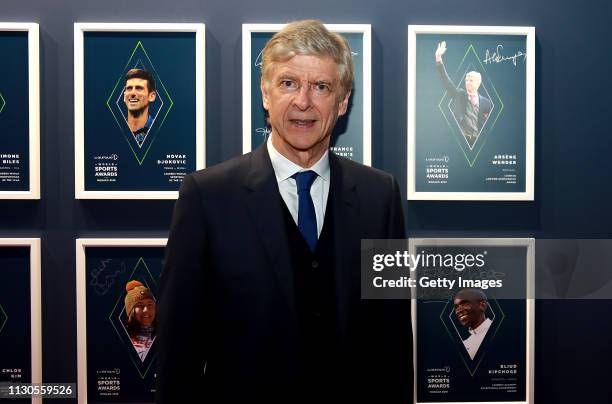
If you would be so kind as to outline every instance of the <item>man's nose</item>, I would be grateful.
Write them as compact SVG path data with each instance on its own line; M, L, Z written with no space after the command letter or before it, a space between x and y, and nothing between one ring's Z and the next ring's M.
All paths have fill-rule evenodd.
M294 104L298 109L303 111L308 109L311 105L310 93L310 89L308 85L303 85L305 86L301 86L293 101Z

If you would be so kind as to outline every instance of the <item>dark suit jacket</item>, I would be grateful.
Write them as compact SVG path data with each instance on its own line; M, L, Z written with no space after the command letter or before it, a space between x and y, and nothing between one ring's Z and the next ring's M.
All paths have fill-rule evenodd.
M292 271L281 197L267 150L264 144L253 152L185 177L175 208L161 283L158 307L158 370L157 403L207 402L299 402L303 391L309 386L300 385L297 343L299 338ZM400 194L395 180L388 174L330 154L330 202L334 208L335 288L337 315L337 333L329 339L337 339L337 352L321 369L335 369L332 383L336 388L326 398L338 397L360 402L370 396L378 402L412 402L412 347L409 301L368 301L360 299L360 239L365 238L404 238L404 224Z
M436 67L439 76L453 103L452 108L455 117L461 125L461 122L465 116L469 100L468 95L465 89L456 87L448 75L446 71L443 63L436 63ZM491 100L490 100L479 93L478 130L481 130L491 111L493 106Z

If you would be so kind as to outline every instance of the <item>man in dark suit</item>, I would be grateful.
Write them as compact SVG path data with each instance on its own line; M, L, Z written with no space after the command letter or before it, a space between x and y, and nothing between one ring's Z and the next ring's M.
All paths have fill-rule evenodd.
M446 43L444 41L438 44L435 54L436 68L439 76L451 99L452 104L451 106L453 114L466 140L471 148L476 141L493 107L491 100L479 93L478 90L482 81L481 73L474 71L467 72L464 79L465 89L456 87L448 75L443 63L442 56L446 51Z
M404 222L398 185L390 175L329 153L330 137L338 117L346 113L353 82L352 56L346 39L327 30L319 21L292 22L270 40L263 51L261 90L271 126L271 136L266 143L253 152L185 177L174 213L161 282L158 310L157 403L218 402L310 403L323 401L401 403L412 402L412 348L409 301L367 300L360 299L360 240L368 238L404 238Z

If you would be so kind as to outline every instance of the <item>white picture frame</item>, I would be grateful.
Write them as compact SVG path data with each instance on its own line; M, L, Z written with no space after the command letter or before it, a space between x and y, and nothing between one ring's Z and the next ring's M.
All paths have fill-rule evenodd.
M86 249L92 247L165 247L167 240L166 238L78 238L76 241L76 290L77 324L77 398L79 404L86 404L88 395L87 368L87 304L86 281Z
M526 325L525 344L526 348L525 357L525 401L484 401L476 399L472 401L444 401L445 404L533 404L534 400L535 326L535 239L531 238L409 238L409 254L417 254L419 247L427 246L433 247L526 247L525 275L526 281L526 289L524 293L524 299L526 303L525 315ZM418 404L434 403L442 401L417 401L417 395L418 382L424 382L417 380L419 371L417 365L419 352L418 347L418 338L417 320L418 316L416 291L412 289L412 296L411 313L413 336L413 365L415 370L414 375L414 402Z
M42 314L41 291L41 243L40 238L0 238L0 248L23 247L29 248L30 269L30 305L31 351L31 381L20 381L23 383L43 383L42 372ZM32 397L30 401L34 404L38 404L42 403L42 397Z
M535 27L491 26L408 25L408 43L407 178L408 200L485 200L534 201L535 133ZM436 79L423 74L427 69L436 70L434 59L435 46L423 50L419 46L434 38L441 41L451 40L462 36L473 36L476 46L473 55L479 58L483 56L490 72L483 71L482 83L491 84L493 66L506 66L519 60L520 69L524 63L524 84L513 87L524 93L523 108L507 109L503 114L516 114L506 121L511 123L514 118L524 120L524 131L517 142L520 147L512 148L504 154L504 145L492 150L490 133L503 133L507 137L523 130L511 131L507 124L495 126L503 112L503 103L497 90L492 88L491 94L500 100L489 113L492 119L482 125L475 143L466 145L460 135L453 138L452 132L462 133L458 122L449 123L445 130L450 136L433 138L431 133L438 134L440 127L427 125L428 118L443 120L439 112L443 111L442 102L453 101ZM476 41L495 37L516 38L525 37L524 47L514 55L504 55L499 52L504 47L483 50ZM508 175L493 170L505 168L494 164L516 164L517 173L515 177L504 178ZM446 151L440 150L440 156L435 156L431 149L435 148L434 143L452 143L448 147L451 153L457 153L456 158L450 157ZM434 96L423 90L428 86L439 95L444 94L440 100L438 115L434 115ZM448 67L449 75L457 68L458 79L463 73L465 55L460 65ZM418 153L419 145L423 145L426 137L431 144L428 152ZM428 170L442 169L437 175L442 175L442 179L429 177ZM437 163L426 163L426 159L433 159ZM425 68L421 67L422 60L429 65ZM483 148L489 138L489 143L485 153ZM481 62L478 71L485 66Z
M204 169L206 152L205 115L205 25L200 23L74 23L74 69L75 113L75 199L178 199L178 191L157 190L147 191L132 190L110 191L86 190L84 166L85 162L84 150L85 146L85 113L84 109L85 97L84 77L85 73L84 52L84 35L89 32L171 33L177 33L186 32L195 33L195 126L195 169Z
M40 60L39 37L39 26L37 23L15 22L8 23L4 22L0 22L0 36L2 32L27 32L28 42L28 101L29 99L28 114L29 138L28 143L29 189L24 191L0 190L0 199L24 199L37 200L41 198L40 193Z

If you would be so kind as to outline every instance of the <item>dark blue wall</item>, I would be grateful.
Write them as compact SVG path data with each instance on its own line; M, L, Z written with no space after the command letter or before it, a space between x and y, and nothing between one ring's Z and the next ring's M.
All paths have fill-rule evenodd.
M611 143L609 98L612 88L608 70L612 63L609 23L612 7L606 0L579 2L567 0L510 1L372 0L257 0L96 1L70 0L41 1L3 0L0 9L0 21L38 21L41 35L42 201L0 201L0 237L42 236L44 372L45 382L76 382L75 241L76 237L166 237L173 203L169 201L74 201L73 22L206 22L207 163L211 165L241 153L241 63L241 24L277 22L314 17L330 23L371 23L373 31L373 164L394 174L401 185L406 183L407 24L519 25L536 26L536 202L412 202L405 205L409 236L532 236L544 238L609 238L612 231L612 189L609 171ZM608 368L612 358L610 301L538 301L536 312L536 403L609 403Z

